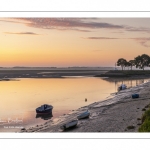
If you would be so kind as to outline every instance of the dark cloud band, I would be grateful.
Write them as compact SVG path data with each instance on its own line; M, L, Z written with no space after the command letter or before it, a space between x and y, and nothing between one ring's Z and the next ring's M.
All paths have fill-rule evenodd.
M24 35L40 35L32 32L15 32L17 33L13 32L3 32L6 34L11 34Z

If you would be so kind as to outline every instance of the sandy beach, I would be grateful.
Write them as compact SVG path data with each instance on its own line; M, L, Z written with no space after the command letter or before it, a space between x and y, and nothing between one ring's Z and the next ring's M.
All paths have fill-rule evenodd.
M46 123L38 125L25 129L21 130L21 132L138 132L138 129L141 124L141 119L140 119L147 108L146 107L150 102L150 82L149 82L124 90L120 91L117 93L112 93L110 98L104 101L94 103L84 107L82 107L70 113L48 121ZM77 118L77 115L84 111L88 109L90 113L90 117L87 119L78 120L78 123L76 127L68 130L66 131L61 131L60 126L67 122ZM139 93L140 97L136 99L132 99L131 95L135 93Z

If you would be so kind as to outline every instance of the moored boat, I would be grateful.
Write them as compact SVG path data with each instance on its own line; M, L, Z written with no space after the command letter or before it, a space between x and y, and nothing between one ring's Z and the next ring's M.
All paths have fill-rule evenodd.
M36 108L36 113L41 114L53 113L52 112L53 106L51 105L46 104L42 105L40 107Z
M132 98L134 99L135 98L139 98L139 94L132 94Z
M124 84L122 84L118 87L118 91L126 89L128 87Z
M76 126L78 122L78 120L73 120L69 122L64 124L61 126L59 127L63 130L65 130Z
M88 110L84 112L77 116L78 119L81 119L88 118L90 114L90 112Z

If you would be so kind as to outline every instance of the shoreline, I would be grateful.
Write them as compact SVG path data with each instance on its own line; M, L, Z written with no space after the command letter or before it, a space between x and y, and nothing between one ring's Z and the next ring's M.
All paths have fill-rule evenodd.
M71 76L69 77L78 76L84 76L101 77L119 78L150 78L150 70L144 70L146 71L138 70L123 70L125 71L117 70L108 70L92 69L88 68L90 69L64 69L66 70L60 69L40 69L32 70L22 69L16 70L12 69L6 70L0 70L0 80L4 81L5 80L9 80L17 78L65 78L65 76Z
M88 109L90 113L90 117L87 119L78 120L78 124L77 127L70 130L67 130L67 132L137 132L140 125L141 125L141 121L140 118L141 118L143 113L144 113L143 109L147 109L144 107L149 104L150 104L150 93L149 95L150 87L150 81L145 83L144 83L134 87L118 92L117 94L110 98L103 101L96 102L86 106L80 108L70 113L59 117L52 120L50 120L43 124L34 126L27 129L22 130L19 132L63 132L60 128L61 125L76 118L78 114ZM132 99L131 96L135 93L141 94L139 95L141 96L137 99ZM129 128L132 127L132 129Z

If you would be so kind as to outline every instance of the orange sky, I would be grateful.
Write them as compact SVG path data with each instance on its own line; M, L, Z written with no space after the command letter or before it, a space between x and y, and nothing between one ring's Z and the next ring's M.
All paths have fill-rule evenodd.
M0 66L4 67L21 66L37 66L42 67L46 66L51 67L90 66L113 66L118 59L122 57L128 60L133 59L138 55L145 53L150 55L150 26L150 19L148 18L108 18L0 18L0 42L1 40L0 49Z

